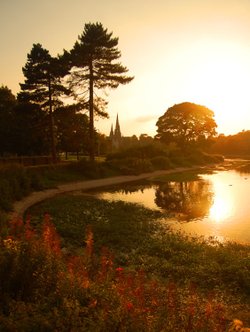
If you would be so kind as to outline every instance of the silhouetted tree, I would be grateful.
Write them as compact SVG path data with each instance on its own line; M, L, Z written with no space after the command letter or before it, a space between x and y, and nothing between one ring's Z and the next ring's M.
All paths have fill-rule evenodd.
M226 135L220 135L214 139L214 143L211 148L210 151L213 153L218 153L226 155L236 155L249 156L250 154L250 130L245 130L247 131L242 131L234 135L224 136Z
M88 118L86 114L78 113L78 108L74 105L71 105L63 107L57 109L54 114L55 116L55 121L57 129L58 139L58 145L61 151L66 152L66 159L68 152L76 152L78 157L80 151L86 153L89 143L89 132L88 134L89 127L89 123Z
M14 117L13 126L13 131L11 136L13 145L13 153L20 155L41 155L48 154L50 147L50 133L48 128L48 124L49 120L47 116L43 110L39 107L31 103L20 103L14 108L13 119Z
M90 159L93 160L95 155L94 140L94 112L98 115L106 117L108 116L105 110L106 102L104 99L97 96L94 90L102 90L106 88L116 88L121 84L129 83L134 78L125 75L129 70L116 61L121 57L121 52L117 49L118 42L118 38L113 38L112 33L108 33L106 28L105 30L101 23L89 24L85 24L83 33L78 38L78 39L70 53L71 63L71 87L74 87L75 95L82 102L86 101L85 106L89 112L89 128L90 142L89 151Z
M16 104L16 99L15 97L7 86L1 86L0 89L0 154L3 155L6 153L11 153L12 151L11 135L13 130L13 110Z
M43 110L49 113L50 121L50 129L51 151L54 162L56 161L56 149L54 127L53 108L60 106L62 103L59 98L63 94L68 94L68 91L61 82L61 78L67 74L67 66L61 64L61 59L51 57L48 50L44 49L41 44L33 44L33 48L27 57L28 59L26 64L23 68L23 73L25 77L25 83L21 84L20 83L21 91L18 96L18 100L21 102L30 103L37 105Z
M186 103L177 104L169 108L158 120L156 124L158 128L156 138L166 143L175 142L183 149L191 145L203 145L216 134L216 129L217 125L214 119L214 112L204 106L198 105L193 103L185 102Z

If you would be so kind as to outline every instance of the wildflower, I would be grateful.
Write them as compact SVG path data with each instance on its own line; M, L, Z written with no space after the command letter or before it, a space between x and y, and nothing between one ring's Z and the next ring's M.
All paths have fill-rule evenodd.
M208 302L206 306L206 315L207 319L212 315L213 311L212 306L210 302Z
M21 218L17 218L10 221L10 233L15 236L19 238L23 231L23 225L24 227L23 220Z
M233 322L230 327L229 332L237 331L242 332L250 332L250 328L244 328L243 326L243 322L237 319L234 319Z
M17 251L18 247L18 242L9 237L10 238L8 238L4 240L3 239L3 243L6 249L7 248L9 250Z
M81 286L85 289L89 288L90 286L90 282L87 276L84 276L82 282L81 281Z
M86 251L88 256L92 256L93 250L93 242L94 244L93 237L93 233L90 226L88 226L86 232Z
M118 272L122 272L124 269L121 267L117 267L119 268L116 268L117 273Z
M25 238L28 240L32 239L34 237L35 233L35 232L32 228L30 224L30 214L27 218L25 225Z
M129 312L130 311L133 309L133 304L131 302L127 302L126 304L126 308Z
M42 235L43 237L44 243L46 244L47 248L51 250L54 254L60 255L61 254L60 241L59 235L57 233L55 228L50 219L50 216L46 213L44 218L43 231Z
M95 308L97 304L97 300L95 299L94 299L90 302L89 307L90 308Z

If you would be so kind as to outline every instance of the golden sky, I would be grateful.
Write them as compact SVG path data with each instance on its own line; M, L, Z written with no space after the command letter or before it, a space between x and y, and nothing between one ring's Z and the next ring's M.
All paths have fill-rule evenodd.
M219 133L231 134L250 129L250 0L95 0L0 0L0 84L6 85L16 94L19 90L19 83L23 82L22 68L25 64L33 43L40 43L54 55L62 53L63 49L70 50L82 31L85 23L92 22L101 22L115 37L119 37L119 48L122 53L121 61L135 78L130 84L109 92L109 99L108 111L111 119L97 121L96 125L102 132L109 134L111 123L115 122L116 114L119 114L121 130L124 136L145 133L153 136L156 132L155 124L159 117L165 113L166 109L177 103L188 101L204 105L214 111Z

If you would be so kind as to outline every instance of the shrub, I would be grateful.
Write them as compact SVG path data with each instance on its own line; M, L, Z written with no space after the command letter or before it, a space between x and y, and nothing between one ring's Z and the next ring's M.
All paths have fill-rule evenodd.
M118 173L126 175L137 175L144 172L150 172L154 169L153 168L151 161L148 159L143 159L131 157L131 158L118 159L110 160L107 161L106 164L108 167L112 168L118 172Z
M167 156L168 154L168 149L166 146L162 145L157 142L154 142L156 143L141 145L143 146L137 146L126 149L123 150L115 153L110 154L107 156L107 160L111 160L116 159L114 160L121 159L133 158L144 159L149 159L158 156Z
M48 216L46 216L41 234L37 234L31 229L28 220L24 225L21 220L11 221L10 236L1 240L0 263L0 330L9 331L109 331L225 331L226 323L224 305L213 298L205 298L198 294L193 285L180 288L173 282L163 283L154 279L149 279L143 271L129 271L114 265L112 256L108 249L103 248L100 258L96 257L93 250L93 235L91 229L87 228L84 252L82 256L64 256L60 249L58 236Z
M172 165L168 157L161 156L157 156L155 157L150 159L150 161L152 164L154 168L154 169L159 170L163 170L171 168Z

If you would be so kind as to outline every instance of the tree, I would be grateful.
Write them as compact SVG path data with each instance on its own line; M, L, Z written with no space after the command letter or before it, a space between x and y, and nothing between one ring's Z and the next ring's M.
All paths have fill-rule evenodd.
M0 88L0 154L3 155L6 153L12 153L11 135L13 131L13 110L16 104L16 98L8 87L2 85Z
M108 33L106 28L105 30L101 23L89 23L85 25L83 33L78 38L78 39L70 53L71 63L71 85L74 89L76 97L82 102L87 92L87 101L85 105L89 112L89 124L90 146L89 154L92 161L95 155L94 140L94 112L98 115L106 117L108 116L105 110L106 103L105 99L97 96L95 90L102 90L106 88L116 88L121 84L129 83L134 78L125 75L129 70L116 61L121 57L121 52L117 49L118 42L118 38L113 38L112 33Z
M53 161L56 162L56 150L54 126L53 108L60 106L62 103L59 98L63 94L68 94L68 91L61 82L61 78L66 75L68 67L61 65L61 59L51 57L48 50L44 49L41 44L33 44L33 47L31 51L28 55L28 59L26 64L23 68L23 73L25 77L25 84L20 84L21 88L21 91L18 96L18 100L22 102L34 104L49 113L50 121L50 128L51 150Z
M216 135L216 129L217 125L214 119L214 112L204 106L203 106L188 102L183 103L174 105L167 110L164 115L159 118L156 124L158 128L156 138L160 140L165 143L175 142L179 147L183 149L191 145L202 145L206 143L209 139Z
M78 108L74 105L69 105L64 107L58 108L55 112L55 122L57 127L58 137L59 146L62 151L66 153L66 160L67 158L67 152L76 152L78 157L80 151L86 153L88 144L89 138L88 131L89 127L88 118L86 114L78 113Z
M13 148L14 153L20 155L30 155L28 156L37 155L43 155L48 153L50 149L50 134L48 129L48 118L43 110L36 105L29 103L19 103L14 109L13 118L13 131L11 136L12 140Z

